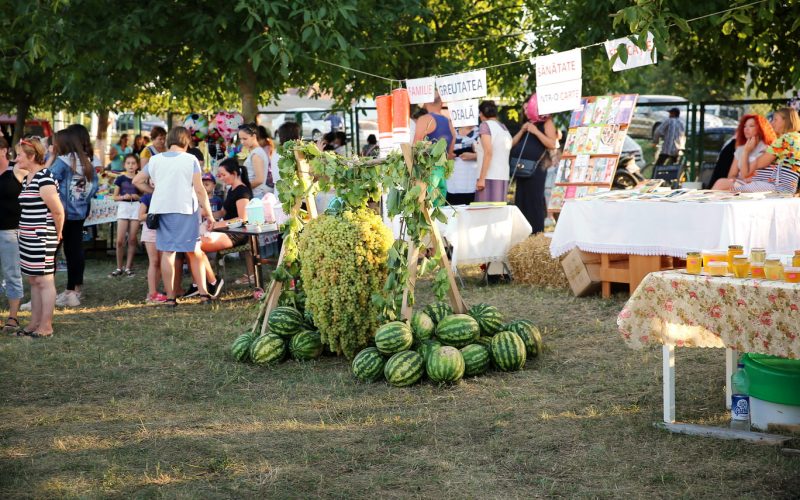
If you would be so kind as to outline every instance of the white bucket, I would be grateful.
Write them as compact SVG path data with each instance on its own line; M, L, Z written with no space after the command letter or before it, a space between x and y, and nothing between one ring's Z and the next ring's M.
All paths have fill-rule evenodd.
M769 402L750 396L751 408L751 426L757 429L767 431L769 424L786 425L800 425L800 406L793 406Z

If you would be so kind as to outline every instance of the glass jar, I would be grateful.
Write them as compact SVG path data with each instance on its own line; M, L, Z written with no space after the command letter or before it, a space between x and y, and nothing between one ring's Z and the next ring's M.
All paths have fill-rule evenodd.
M736 255L733 260L733 274L738 278L747 278L750 272L750 263L747 257L743 255Z
M764 266L764 270L765 276L767 280L779 281L783 280L783 266L780 259L781 258L771 257L767 258Z
M751 265L764 265L766 258L766 250L763 248L753 248L750 253L750 259Z
M703 267L708 267L711 262L719 261L728 262L728 255L727 250L723 249L716 250L704 250L701 252L703 263Z
M713 261L708 264L705 268L706 273L712 276L725 276L728 272L728 265L726 261L722 260L718 261Z
M800 250L795 250L792 260L792 267L800 267Z
M793 267L788 267L784 268L784 281L791 283L800 283L800 267L796 266L791 266Z
M702 267L702 258L700 252L688 252L686 259L686 272L690 274L700 274Z
M765 278L765 270L763 262L758 264L751 262L750 265L750 273L752 278L763 279Z
M743 255L744 253L743 246L739 245L729 245L727 253L729 266L731 266L731 272L733 272L732 268L733 264L733 260L736 255Z

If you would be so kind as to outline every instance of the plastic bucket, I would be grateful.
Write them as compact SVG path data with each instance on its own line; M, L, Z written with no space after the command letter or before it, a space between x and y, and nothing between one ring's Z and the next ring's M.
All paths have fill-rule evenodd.
M791 425L800 425L800 360L796 360L754 353L749 353L742 356L750 382L751 414L751 422L754 427L765 431L770 424Z

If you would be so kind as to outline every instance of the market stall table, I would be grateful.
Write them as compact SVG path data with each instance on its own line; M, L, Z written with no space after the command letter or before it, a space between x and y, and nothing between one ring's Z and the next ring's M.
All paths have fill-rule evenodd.
M550 247L552 257L558 257L577 247L582 251L596 253L607 256L601 271L604 297L610 294L610 282L629 283L631 292L648 273L663 269L662 257L685 258L687 252L724 248L732 244L742 245L747 253L752 247L764 247L770 253L792 254L795 249L800 249L800 233L797 229L800 218L800 198L768 198L764 199L738 199L704 202L630 199L613 201L598 199L568 201L561 212ZM623 254L628 256L627 277L620 277L623 273L607 263L610 254Z
M666 423L675 422L675 347L703 347L726 348L726 405L730 406L730 378L736 362L736 351L767 354L795 359L800 358L800 284L751 279L745 279L688 274L684 271L665 271L651 274L644 279L618 316L618 327L628 347L638 349L654 344L662 345L663 359L663 418Z
M250 249L254 263L254 280L256 289L263 289L262 284L261 271L262 263L260 257L258 242L259 236L265 235L271 237L276 237L281 233L277 230L251 230L244 226L233 228L229 227L221 228L215 228L214 231L217 232L231 234L241 234L249 236Z
M511 247L530 236L532 228L518 208L512 205L492 206L473 206L462 205L441 208L448 219L447 223L436 222L442 235L452 247L451 265L454 272L459 265L499 262L507 264L507 254ZM399 237L400 226L398 218L391 223L395 238Z

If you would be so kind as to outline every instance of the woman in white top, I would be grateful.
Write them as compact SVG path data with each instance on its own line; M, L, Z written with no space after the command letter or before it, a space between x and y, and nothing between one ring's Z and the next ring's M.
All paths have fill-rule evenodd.
M242 145L250 151L244 165L247 170L253 193L253 197L261 198L268 192L266 184L269 159L266 152L259 143L257 125L253 124L245 124L238 127L238 135Z
M453 173L447 180L447 190L446 201L452 205L467 205L474 201L476 184L478 176L478 170L477 155L474 150L477 139L477 127L472 126L457 128L454 152L455 156Z
M209 231L213 226L213 216L207 193L202 183L200 166L196 157L186 152L191 142L191 136L185 127L174 127L167 135L167 152L152 157L146 167L135 176L134 183L141 192L153 193L148 214L159 214L159 225L156 231L156 248L162 252L161 263L162 278L167 294L167 300L164 304L173 307L177 305L174 286L175 262L176 252L183 252L188 255L192 274L202 302L206 303L211 301L206 284L206 278L199 232L199 211L206 219L206 224ZM151 178L156 188L152 188L149 182Z
M751 173L746 165L755 164L756 159L764 153L767 148L775 139L776 135L772 127L764 117L754 114L746 114L741 118L735 134L736 147L727 178L718 179L711 189L718 190L733 190L738 180L740 184L746 184L748 179L755 173L755 168ZM745 146L750 140L758 142L749 155L748 161L744 162L745 154Z
M477 144L477 163L480 169L476 185L475 200L479 202L501 202L506 200L509 177L509 156L512 145L512 138L506 127L497 118L498 109L494 101L489 100L479 103L479 115L481 122L478 133L479 137Z

